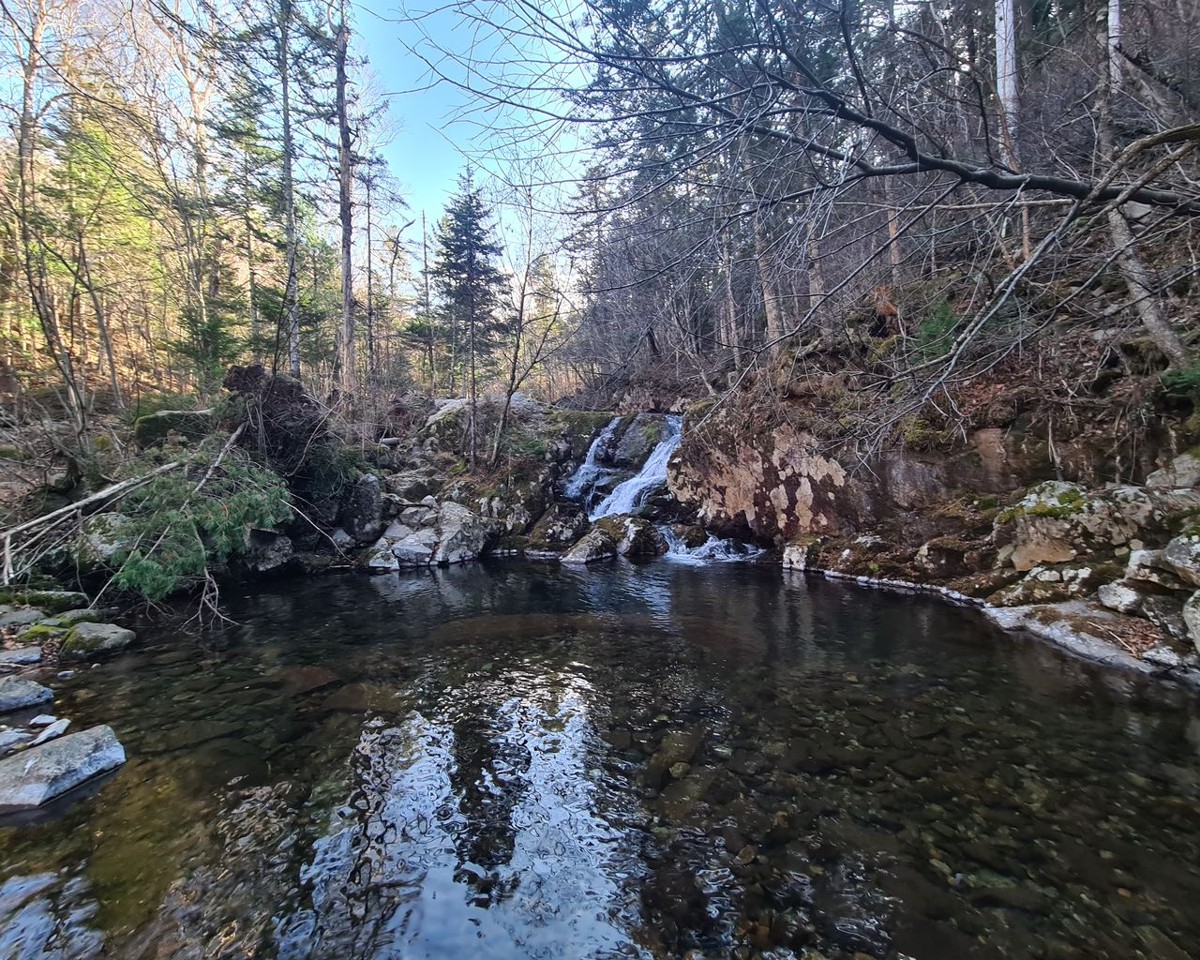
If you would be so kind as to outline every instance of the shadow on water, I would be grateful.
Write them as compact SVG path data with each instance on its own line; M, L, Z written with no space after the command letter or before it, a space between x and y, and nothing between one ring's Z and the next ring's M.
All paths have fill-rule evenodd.
M131 758L108 784L47 820L0 827L0 957L424 957L741 957L1182 958L1200 937L1200 718L1188 694L1069 660L1046 646L1000 636L973 614L920 598L864 591L765 568L621 564L578 570L510 562L386 577L308 582L228 598L237 625L195 641L146 625L142 650L64 683L56 706L79 723L111 722Z

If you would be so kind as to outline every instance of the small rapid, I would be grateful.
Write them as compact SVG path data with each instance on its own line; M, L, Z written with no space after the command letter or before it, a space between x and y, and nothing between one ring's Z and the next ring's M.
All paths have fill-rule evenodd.
M741 562L751 561L763 556L766 551L753 545L730 539L720 539L709 533L705 542L696 546L689 547L670 525L661 525L657 528L668 545L667 558L678 562L699 564Z

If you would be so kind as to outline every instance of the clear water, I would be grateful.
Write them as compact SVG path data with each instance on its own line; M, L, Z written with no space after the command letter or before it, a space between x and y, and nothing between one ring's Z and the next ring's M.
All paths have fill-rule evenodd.
M1187 958L1200 938L1200 718L1191 694L1081 665L1042 645L998 635L970 611L748 565L617 564L579 570L510 562L377 578L308 581L226 598L237 625L197 638L143 624L144 648L62 684L56 709L80 723L111 722L131 759L102 789L47 822L0 828L0 957L248 958L568 957L1089 958Z

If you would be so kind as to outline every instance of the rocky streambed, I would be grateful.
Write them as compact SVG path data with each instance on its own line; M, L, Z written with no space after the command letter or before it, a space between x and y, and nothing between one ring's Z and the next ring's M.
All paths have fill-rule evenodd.
M0 829L0 954L20 949L78 956L357 956L901 958L1183 958L1200 936L1200 719L1190 696L1130 674L1092 668L1047 646L998 634L974 613L927 599L822 582L774 567L626 563L578 567L505 561L300 585L269 584L228 600L235 621L192 648L143 624L138 646L59 683L55 705L84 725L111 718L130 758L103 790L40 824Z

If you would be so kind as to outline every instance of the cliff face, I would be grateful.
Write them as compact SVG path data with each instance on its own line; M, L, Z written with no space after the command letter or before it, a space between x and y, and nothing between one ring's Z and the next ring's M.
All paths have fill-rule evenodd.
M701 429L689 433L669 468L670 491L682 503L696 511L700 523L726 535L740 535L781 544L808 535L838 535L864 529L884 519L928 506L945 498L950 491L966 489L984 495L1001 495L1054 472L1050 463L1038 468L1036 454L1024 442L996 428L974 431L968 444L950 452L913 450L902 445L891 446L865 461L851 451L838 451L805 430L786 423L772 429L748 430L745 418L735 411L720 411Z

